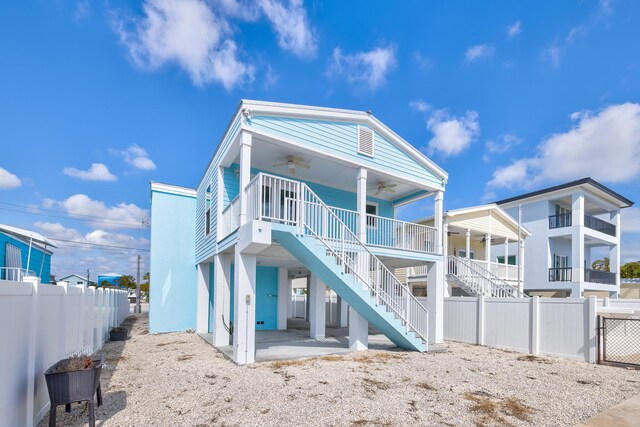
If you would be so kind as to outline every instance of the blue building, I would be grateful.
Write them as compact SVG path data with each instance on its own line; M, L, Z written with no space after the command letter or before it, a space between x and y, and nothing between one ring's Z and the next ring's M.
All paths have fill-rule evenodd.
M0 280L5 280L22 281L23 277L28 276L35 276L39 277L41 283L50 284L50 279L51 257L53 253L51 249L57 247L54 243L40 234L35 232L7 225L0 224Z
M425 351L430 343L442 342L442 312L444 289L442 222L443 197L448 174L369 112L243 100L235 111L196 189L151 182L151 284L150 329L152 333L193 329L202 333L212 333L214 346L227 346L232 322L233 358L239 364L254 362L256 330L283 330L287 328L287 309L291 295L291 278L301 274L309 276L309 337L319 339L325 336L325 297L327 287L338 293L339 313L348 310L349 346L355 350L367 349L369 323L401 348ZM429 198L433 199L434 227L396 220L397 208ZM421 266L427 273L427 301L416 299L407 285L393 274L396 269Z

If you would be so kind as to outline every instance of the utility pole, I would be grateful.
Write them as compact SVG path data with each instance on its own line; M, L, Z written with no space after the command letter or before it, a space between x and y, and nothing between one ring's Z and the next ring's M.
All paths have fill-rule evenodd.
M140 291L140 265L141 257L139 254L137 257L137 266L136 297L136 306L134 312L140 314L141 312Z
M90 271L91 270L87 269L87 289L90 285Z

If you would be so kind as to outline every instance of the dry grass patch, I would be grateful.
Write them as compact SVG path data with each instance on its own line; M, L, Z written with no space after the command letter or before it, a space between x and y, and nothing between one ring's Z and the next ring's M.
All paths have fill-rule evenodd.
M353 361L364 363L381 363L386 362L392 360L402 359L406 356L396 353L388 352L378 352L374 353L368 352L357 356L353 358Z
M378 390L386 390L390 388L389 384L386 383L381 381L370 378L364 378L363 381L365 390L369 392L374 393Z
M277 370L288 367L299 366L303 366L307 364L312 363L312 359L297 359L295 360L281 360L275 361L271 363L271 367L275 370Z
M515 360L521 361L525 361L538 363L543 364L550 364L554 363L551 360L533 355L524 355L517 357L517 359Z
M192 354L184 354L186 355L182 355L178 356L176 360L179 361L184 361L192 359L195 356Z
M351 422L351 426L354 427L376 426L387 427L392 427L393 423L386 421L382 421L378 419L372 420L363 419L359 419Z
M437 389L429 384L425 382L423 382L418 384L417 383L416 387L426 390L431 391L437 391Z
M169 342L156 344L157 347L163 347L168 345L177 344L186 344L189 342L185 341L171 341L173 342Z
M473 403L470 409L471 411L480 415L480 419L476 421L476 425L483 426L493 423L497 423L501 425L512 425L504 417L504 415L515 418L522 421L530 421L530 417L534 412L533 408L528 407L517 399L509 397L500 399L500 398L493 399L489 394L482 392L468 393L463 394L465 398Z

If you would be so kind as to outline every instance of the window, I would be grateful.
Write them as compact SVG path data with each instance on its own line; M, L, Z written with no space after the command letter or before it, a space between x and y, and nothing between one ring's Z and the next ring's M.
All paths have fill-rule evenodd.
M458 251L459 257L466 257L466 249L461 249ZM471 249L469 258L472 259L476 259L476 255L475 250L472 250Z
M366 214L369 215L373 215L374 217L373 217L367 216L367 226L370 227L376 227L377 223L377 219L375 218L376 215L377 217L378 208L377 204L367 203L366 206Z
M507 261L508 265L516 265L516 256L514 255L509 255ZM500 264L504 264L504 256L498 256L497 258L497 262Z
M83 283L84 282L80 281L75 282L78 284L76 285L83 285Z
M205 198L205 235L209 235L211 230L210 230L211 208L211 186L208 186L206 191Z

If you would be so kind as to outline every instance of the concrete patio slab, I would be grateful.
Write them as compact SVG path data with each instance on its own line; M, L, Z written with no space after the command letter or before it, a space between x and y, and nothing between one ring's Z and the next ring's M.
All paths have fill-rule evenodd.
M591 418L581 423L575 425L574 427L635 427L640 425L640 395L639 395L610 408Z

